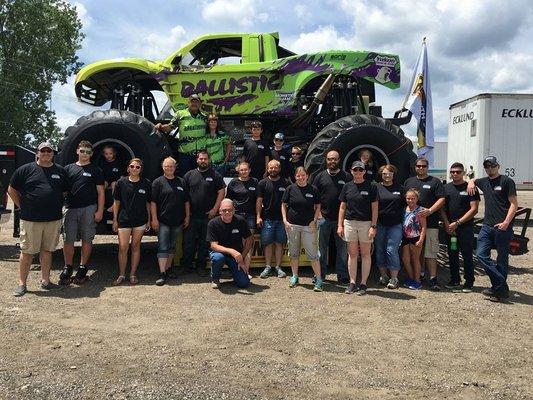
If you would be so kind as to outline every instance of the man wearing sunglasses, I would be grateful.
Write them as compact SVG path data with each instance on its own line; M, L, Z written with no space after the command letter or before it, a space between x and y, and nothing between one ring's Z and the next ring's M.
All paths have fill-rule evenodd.
M470 180L468 184L468 192L473 193L476 187L483 192L485 204L485 213L482 227L477 237L477 258L484 268L491 281L491 288L481 292L488 296L491 301L500 302L509 296L509 288L507 282L509 248L513 233L514 216L518 207L515 182L510 178L499 174L500 165L496 157L488 156L484 159L483 166L488 176L482 178ZM491 259L491 248L496 248L497 254L496 262Z
M480 197L477 191L471 195L467 193L467 182L464 180L465 172L463 164L456 162L450 166L450 176L452 181L448 183L444 186L445 198L445 205L440 211L441 215L447 235L447 243L450 273L450 281L445 287L452 290L462 290L465 294L472 291L474 281L473 252L474 230L473 218L477 213ZM459 271L459 250L464 260L464 275L465 281L463 286L460 285L461 281ZM452 245L452 239L457 242Z
M65 168L71 187L66 199L66 212L64 218L64 244L63 249L65 265L59 279L59 284L70 284L73 271L73 262L75 249L74 243L81 240L81 250L80 263L73 281L77 284L83 284L87 279L87 267L92 249L92 242L96 233L96 224L102 220L105 200L104 186L105 182L103 171L91 162L91 157L93 153L93 147L90 142L83 140L78 145L77 149L78 161L68 165Z
M439 179L428 174L429 162L425 157L418 157L415 163L416 172L416 176L407 179L404 184L406 190L414 188L420 193L419 205L424 208L420 213L427 218L427 228L423 254L425 259L425 264L429 273L429 286L431 290L441 290L437 278L437 256L439 249L438 227L439 217L438 211L442 208L445 202L444 193L444 187L442 183ZM421 262L422 266L424 266L424 262Z
M20 246L19 283L13 294L18 297L23 296L27 291L27 280L34 254L40 253L41 275L41 288L45 290L57 289L58 286L50 282L50 272L52 260L52 253L56 248L58 242L61 225L63 201L70 186L64 168L53 162L54 150L50 142L43 142L38 147L36 162L23 165L14 172L7 192L16 206L20 208Z
M273 141L273 145L270 149L270 159L276 160L280 162L281 170L280 176L285 179L290 178L291 171L290 166L291 150L290 146L284 146L284 134L280 132L275 134ZM292 178L294 179L294 175Z

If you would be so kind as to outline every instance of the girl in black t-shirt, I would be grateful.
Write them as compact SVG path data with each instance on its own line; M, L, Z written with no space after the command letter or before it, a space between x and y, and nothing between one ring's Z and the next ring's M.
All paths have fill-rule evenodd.
M306 255L311 264L315 277L314 291L322 291L323 285L320 268L317 238L317 228L316 223L320 215L321 204L320 203L320 196L316 188L308 183L308 175L304 167L298 167L295 176L296 183L290 185L285 191L282 201L281 211L283 220L287 234L292 275L290 282L290 287L295 287L299 282L298 272L300 252L302 244L305 250Z
M143 234L150 229L150 209L151 187L150 182L141 176L143 164L142 160L138 158L133 158L129 163L127 168L128 176L120 179L117 183L114 193L113 218L113 231L118 232L119 246L119 252L118 256L119 268L119 277L114 281L114 285L119 285L124 282L131 237L131 263L130 284L134 285L138 283L136 273L140 258L140 245Z
M358 154L359 158L365 165L365 180L372 181L376 181L377 177L377 168L375 163L373 159L373 156L371 151L367 149L362 149Z

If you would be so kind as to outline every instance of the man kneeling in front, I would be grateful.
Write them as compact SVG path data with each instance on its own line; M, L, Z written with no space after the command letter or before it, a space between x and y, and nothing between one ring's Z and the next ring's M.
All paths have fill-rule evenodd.
M246 256L251 249L253 244L253 237L246 221L243 217L236 215L232 200L226 198L222 200L219 210L220 215L209 221L207 229L207 241L210 242L210 249L212 288L217 290L220 285L220 281L221 271L224 265L228 265L233 277L235 285L240 288L245 288L250 284L250 280L248 276L248 267L246 267L244 260Z

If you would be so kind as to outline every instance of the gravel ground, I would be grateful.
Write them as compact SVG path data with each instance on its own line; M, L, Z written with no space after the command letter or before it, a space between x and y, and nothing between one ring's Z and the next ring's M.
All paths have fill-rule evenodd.
M112 287L111 282L116 274L117 245L115 237L100 237L94 251L90 283L50 293L37 288L40 274L37 266L31 271L28 294L19 300L10 294L16 282L18 249L9 224L0 226L0 364L0 399L150 399L168 398L191 399L426 399L533 399L531 351L532 347L533 253L511 258L509 281L512 292L508 303L492 303L479 293L489 282L479 267L476 271L476 292L468 294L458 293L383 289L377 286L375 276L367 297L347 296L333 284L328 284L324 293L313 293L308 270L300 287L289 289L287 279L255 277L249 290L237 290L225 282L219 291L212 290L207 279L179 271L179 279L163 287L155 287L155 247L152 238L144 244L139 286ZM54 280L63 261L59 250L54 257ZM532 205L533 194L520 194L520 204ZM439 275L444 283L448 278L448 269L442 264Z

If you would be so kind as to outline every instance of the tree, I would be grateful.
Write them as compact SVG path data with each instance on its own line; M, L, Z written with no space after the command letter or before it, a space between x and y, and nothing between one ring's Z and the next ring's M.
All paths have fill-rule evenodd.
M56 0L0 0L0 144L10 144L33 145L47 139L58 140L60 134L54 111L49 108L52 86L56 82L66 83L67 78L81 67L75 52L80 48L84 36L81 32L82 24L78 17L75 7L64 1Z

